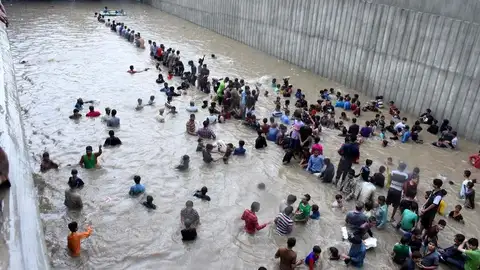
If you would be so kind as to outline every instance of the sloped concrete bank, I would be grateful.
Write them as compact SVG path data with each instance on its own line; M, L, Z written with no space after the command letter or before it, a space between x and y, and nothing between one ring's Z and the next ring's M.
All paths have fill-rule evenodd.
M241 1L209 0L146 0L149 4L164 11L312 71L322 76L364 93L372 97L382 95L388 100L393 100L403 110L417 115L428 108L432 109L437 119L449 119L455 130L468 139L480 142L480 106L473 106L480 102L479 88L480 56L480 32L479 21L480 3L475 0L437 0L368 0L247 0Z
M3 222L2 226L5 230L5 236L8 248L9 258L8 265L9 269L49 269L42 227L37 202L37 193L34 184L26 146L20 107L16 86L13 61L5 25L0 22L0 145L8 155L10 166L9 176L12 186L5 198L3 210Z

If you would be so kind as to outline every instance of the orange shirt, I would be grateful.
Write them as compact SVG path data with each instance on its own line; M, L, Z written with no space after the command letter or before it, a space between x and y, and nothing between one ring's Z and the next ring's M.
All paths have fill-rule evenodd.
M90 236L93 230L89 226L86 232L78 232L70 233L67 238L68 242L68 248L71 253L72 256L78 256L80 255L81 247L81 240Z

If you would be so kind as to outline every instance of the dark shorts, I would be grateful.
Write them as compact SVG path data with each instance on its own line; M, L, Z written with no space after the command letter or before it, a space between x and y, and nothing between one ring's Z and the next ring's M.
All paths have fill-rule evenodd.
M432 226L435 216L436 215L427 214L425 214L421 217L420 222L423 228L428 229Z
M400 205L402 192L391 188L388 191L386 200L386 204L388 205L392 205L393 207L397 207Z

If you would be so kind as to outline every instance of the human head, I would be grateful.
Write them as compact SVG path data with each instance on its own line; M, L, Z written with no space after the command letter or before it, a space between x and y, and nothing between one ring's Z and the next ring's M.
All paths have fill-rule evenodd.
M108 115L110 115L111 111L112 110L108 107L105 108L105 113Z
M460 212L462 210L462 206L460 205L456 205L455 207L455 211L458 212Z
M455 244L459 245L459 244L463 243L464 239L465 241L465 236L462 234L456 234L454 240Z
M137 99L138 105L141 105L143 101L141 100L143 99L139 98Z
M258 202L253 202L251 205L250 211L251 210L253 212L258 212L260 209L260 203Z
M208 192L208 188L205 186L204 185L201 189L201 193L204 195Z
M330 257L335 258L339 257L339 252L337 248L335 247L329 247Z
M148 203L152 203L153 201L153 197L150 195L148 195L146 199L146 200Z
M89 106L89 111L92 112L94 111L94 106Z
M438 222L438 226L440 230L443 230L444 228L447 224L445 220L444 219L440 219Z
M206 128L208 127L209 123L209 122L210 121L207 120L203 121L203 127Z
M356 202L355 208L357 212L358 211L359 212L363 210L364 207L364 203L360 201Z
M324 164L326 165L330 165L331 163L330 159L329 158L325 158L324 160Z
M129 68L132 72L134 70L134 66L132 65L131 64Z
M73 112L74 116L75 115L79 113L79 110L78 109L74 109Z
M155 97L156 96L151 95L150 97L150 101L154 101Z
M162 109L159 109L159 115L163 115L165 109L164 108L160 108Z
M135 180L133 181L137 184L140 184L141 178L139 175L135 175L133 179Z
M436 249L437 245L436 242L432 241L429 241L428 244L428 251L432 252Z
M305 204L309 202L311 198L312 197L308 194L304 194L304 197L302 198L302 202Z
M88 155L92 154L93 150L92 146L88 146L87 145L86 150L87 155Z
M287 245L289 249L290 247L290 249L294 247L296 244L296 238L294 237L289 237L287 241Z
M377 221L375 216L370 216L367 221L368 221L368 222L371 226L375 226L376 222Z
M440 189L442 187L443 183L444 182L440 179L433 179L433 185L435 189Z
M413 251L411 257L412 255L412 260L416 262L418 262L422 259L422 255L421 255L420 251Z
M189 229L191 227L192 223L191 219L187 218L184 220L184 224L187 229Z
M467 187L468 189L472 189L474 186L474 182L472 181L467 183Z
M109 131L109 136L112 137L114 137L114 131L112 130Z
M239 146L243 148L244 144L245 146L245 141L241 140L239 142Z
M186 208L193 208L193 204L194 205L192 201L190 200L186 201L186 202L185 206L186 204Z
M312 207L312 211L317 212L319 211L319 206L317 204L313 204Z
M418 211L418 203L414 201L413 201L410 206L410 210L413 212L417 213Z
M468 245L469 250L476 250L478 247L478 239L476 238L470 238L467 243Z
M471 171L469 170L465 170L464 173L464 177L469 178L471 175Z
M78 226L77 222L74 221L74 222L69 223L68 226L69 229L72 233L77 232L78 228Z
M321 248L319 246L315 245L313 248L313 251L318 257L321 253Z
M366 166L371 166L373 162L372 160L368 159L366 159Z
M342 201L343 197L341 194L337 194L335 197L335 200L340 203Z
M44 152L42 155L43 160L49 160L49 153L48 152Z
M291 216L293 212L293 207L291 206L287 206L284 210L284 214L288 216Z
M354 123L354 125L357 121L357 119L356 118L352 118L352 123Z
M403 245L407 245L409 243L410 239L408 237L404 236L403 236L400 241L401 244Z

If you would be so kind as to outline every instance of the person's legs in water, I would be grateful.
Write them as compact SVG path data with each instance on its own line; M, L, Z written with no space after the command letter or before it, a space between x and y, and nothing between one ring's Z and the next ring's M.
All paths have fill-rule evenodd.
M335 181L336 182L332 183L338 187L344 182L351 168L352 164L352 162L348 160L342 158L339 162L336 174ZM341 178L341 182L339 183L340 178Z

